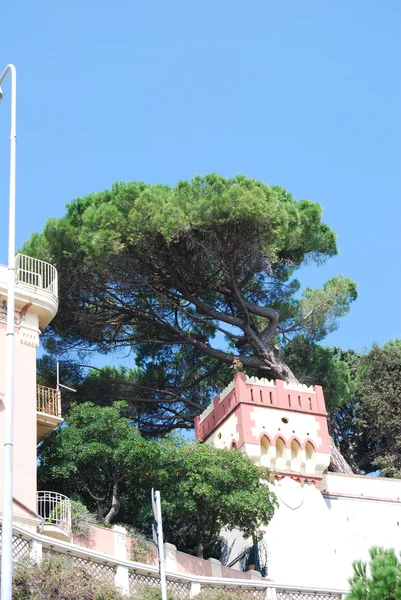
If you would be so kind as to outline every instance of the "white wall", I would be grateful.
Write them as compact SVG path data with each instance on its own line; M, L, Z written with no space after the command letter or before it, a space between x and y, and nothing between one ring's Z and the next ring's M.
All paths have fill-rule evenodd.
M266 530L265 537L269 550L269 577L279 584L348 589L348 579L352 574L352 561L357 559L368 560L368 549L376 545L401 551L401 481L374 477L329 474L324 475L321 492L312 484L301 485L287 477L272 487L281 504ZM230 558L237 556L246 543L237 531L224 534L231 548Z

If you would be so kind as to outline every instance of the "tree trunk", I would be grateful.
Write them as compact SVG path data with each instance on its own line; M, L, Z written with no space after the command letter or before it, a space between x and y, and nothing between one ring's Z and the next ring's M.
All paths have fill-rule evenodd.
M119 510L120 506L120 502L117 495L118 491L118 481L113 482L112 499L112 503L111 507L109 511L104 519L105 524L110 524L111 522L117 514Z
M259 377L266 377L272 379L277 379L285 381L287 383L299 384L299 382L291 370L282 359L278 347L274 347L273 349L266 353L266 368L262 368L258 370L257 375Z
M196 556L203 559L204 555L204 550L202 536L202 529L200 525L198 523L196 533Z
M101 501L97 500L97 518L100 523L103 522L104 516L103 501Z
M274 348L270 353L269 351L268 359L272 364L271 374L276 378L284 381L288 384L294 384L296 385L300 383L290 369L281 358L278 348ZM336 445L332 436L330 434L331 455L331 459L328 471L343 473L352 474L355 472L346 460ZM266 377L266 370L263 374L258 374L258 376Z
M330 436L331 454L331 459L329 467L329 470L333 472L345 473L349 474L353 474L353 470L339 450L335 444L334 440L332 436Z

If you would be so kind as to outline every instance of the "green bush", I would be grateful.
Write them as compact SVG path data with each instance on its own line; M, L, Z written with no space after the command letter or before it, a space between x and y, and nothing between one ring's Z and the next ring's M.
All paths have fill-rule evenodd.
M222 589L206 589L196 596L196 600L249 600L249 596L240 591L229 591Z
M353 577L349 580L351 592L346 596L347 600L401 600L401 563L393 549L386 550L382 548L372 547L369 552L371 558L370 569L364 561L355 561L353 564L354 573Z
M71 500L71 521L72 531L74 535L78 536L89 537L91 525L95 525L97 521L95 515L91 513L83 503L77 500Z
M162 600L161 591L160 587L156 588L148 585L139 585L134 593L131 597L131 600ZM177 597L169 593L168 594L168 600L178 600Z
M147 563L152 556L153 558L153 545L148 541L144 535L136 531L130 531L129 535L132 541L132 545L131 560L144 563Z
M76 564L71 558L60 555L45 555L41 563L37 564L31 561L21 561L16 565L13 575L13 600L161 600L161 588L144 585L139 585L129 599L121 594L117 588L113 585L98 581L89 570L82 566ZM233 592L222 589L206 589L196 596L196 600L245 600L249 597L239 591ZM168 592L168 600L179 600L175 594Z
M49 555L44 557L40 564L27 561L18 563L13 573L13 600L128 600L122 596L118 590L112 585L97 581L89 571L76 564L68 557Z
M222 589L206 589L196 596L194 600L249 600L249 596L240 591L233 592ZM131 600L161 600L161 593L160 588L156 588L144 585L145 586L140 586L139 585ZM178 598L174 594L168 593L168 600L175 600Z

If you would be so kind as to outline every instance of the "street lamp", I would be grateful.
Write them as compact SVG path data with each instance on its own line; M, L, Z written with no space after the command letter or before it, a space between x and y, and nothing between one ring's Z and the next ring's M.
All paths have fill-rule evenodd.
M0 85L10 71L11 77L11 116L9 206L8 260L7 322L6 351L6 378L5 401L5 423L3 469L3 513L2 536L1 575L1 600L12 600L12 519L13 497L13 413L14 391L14 316L15 294L15 206L16 160L16 70L14 64L8 64L0 76ZM0 88L0 101L3 96Z

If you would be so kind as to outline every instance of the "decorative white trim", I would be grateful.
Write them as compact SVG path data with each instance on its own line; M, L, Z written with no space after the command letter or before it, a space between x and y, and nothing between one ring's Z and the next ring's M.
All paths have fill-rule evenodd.
M246 374L246 384L251 385L255 385L267 387L276 387L274 382L273 380L269 380L266 378L258 378L254 376L250 377L249 378Z
M312 385L308 387L306 384L299 384L289 383L283 382L283 385L284 389L292 390L297 391L311 393L315 394L316 393Z
M37 331L24 327L20 327L20 342L21 344L36 348L39 347L39 335Z
M234 389L235 385L235 381L233 379L222 391L219 396L220 398L220 402Z
M200 421L201 424L213 410L214 409L214 405L213 400L210 405L199 415Z

